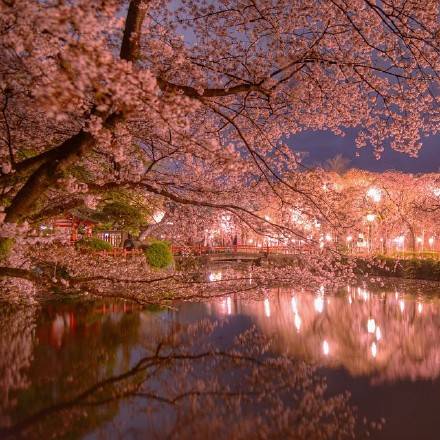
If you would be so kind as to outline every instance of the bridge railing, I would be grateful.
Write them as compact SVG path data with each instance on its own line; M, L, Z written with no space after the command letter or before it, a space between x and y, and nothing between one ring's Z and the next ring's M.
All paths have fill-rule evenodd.
M222 253L250 253L254 254L258 253L265 254L286 254L290 253L288 246L271 246L241 245L217 246L205 246L201 245L189 246L180 246L172 245L172 251L174 255L202 255Z
M172 245L172 253L177 256L200 255L234 253L267 254L287 254L292 253L288 246L267 246L245 245L213 246L205 246L201 245L189 246L182 246ZM116 257L124 257L124 258L143 254L142 249L133 249L129 250L123 248L115 247L110 250L99 251L98 253L102 255Z

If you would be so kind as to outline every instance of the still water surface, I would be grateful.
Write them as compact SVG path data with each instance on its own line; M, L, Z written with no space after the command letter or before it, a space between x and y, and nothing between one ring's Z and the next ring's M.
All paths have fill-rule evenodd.
M329 396L347 390L351 393L350 403L357 406L361 419L365 416L370 420L387 419L383 431L371 433L374 439L440 439L440 308L440 291L437 286L427 284L371 288L349 287L331 294L322 290L314 291L298 288L273 288L262 300L243 300L232 296L210 302L177 304L173 309L143 309L124 303L66 302L49 302L38 308L19 309L4 305L0 305L0 426L4 428L27 422L26 431L12 431L14 436L21 434L27 438L146 438L150 436L164 438L170 415L163 409L133 413L129 409L134 399L126 397L107 404L104 394L99 405L59 407L101 381L128 371L141 359L146 346L151 347L160 343L199 344L201 340L190 333L182 339L177 339L176 332L186 332L187 326L204 320L219 324L202 340L215 349L224 349L239 334L254 326L262 333L274 339L273 350L319 366L318 374L327 379ZM157 391L171 384L172 368L154 380L153 389ZM231 374L228 370L215 369L204 372L205 377Z

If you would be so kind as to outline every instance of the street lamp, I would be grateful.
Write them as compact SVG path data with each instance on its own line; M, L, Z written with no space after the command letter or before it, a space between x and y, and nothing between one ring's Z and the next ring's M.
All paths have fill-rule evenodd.
M376 217L375 214L367 214L366 218L368 222L368 241L369 253L371 253L372 249L372 224L375 220Z
M353 239L352 235L348 235L346 238L347 245L350 252L351 254L352 248L351 244Z
M405 237L406 236L402 235L397 237L394 239L395 242L398 247L400 246L401 247L401 251L404 252L405 250L404 245L405 241Z
M373 202L377 203L381 201L381 193L380 189L373 187L372 187L368 189L366 194Z
M423 236L418 236L416 239L416 241L419 245L421 251L423 252L424 248L424 241Z

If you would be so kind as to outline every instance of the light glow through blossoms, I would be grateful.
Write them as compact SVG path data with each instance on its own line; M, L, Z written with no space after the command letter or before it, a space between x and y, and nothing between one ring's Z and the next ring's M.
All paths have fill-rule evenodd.
M208 278L210 282L221 281L222 279L222 272L211 272L210 274L209 272Z
M367 190L367 195L373 202L377 203L381 201L381 193L380 189L373 187L372 187Z
M163 219L165 215L165 212L163 211L155 211L153 214L153 219L155 222L156 223L160 223Z

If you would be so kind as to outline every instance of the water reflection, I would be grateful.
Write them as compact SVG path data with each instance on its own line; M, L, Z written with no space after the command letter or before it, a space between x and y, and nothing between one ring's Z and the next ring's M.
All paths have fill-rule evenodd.
M272 289L262 301L233 300L230 296L226 300L228 307L222 306L222 302L214 304L214 311L221 317L226 309L228 315L240 314L250 316L266 334L276 335L278 349L293 354L299 358L333 367L342 366L355 376L362 375L372 376L372 382L394 381L398 379L434 379L440 375L440 301L435 296L421 298L413 294L386 288L374 290L363 287L348 287L336 293L324 293L322 288L315 293L303 290L299 293L291 289L283 288Z
M130 352L138 337L139 317L138 313L129 313L130 306L122 304L107 305L81 304L73 306L68 304L52 303L40 308L16 307L1 305L1 318L0 349L3 355L0 359L0 394L5 397L1 400L0 413L0 437L5 436L1 429L48 408L57 408L61 403L72 409L68 416L74 418L79 409L69 403L69 399L81 390L92 386L109 375L116 374L128 368L131 362ZM70 438L78 438L89 430L114 417L118 409L117 402L110 402L104 413L98 408L89 408L87 418L82 424L68 425L63 417L48 417L44 429L31 423L33 432L26 434L26 438L49 438L47 433L61 437L69 433Z
M312 376L307 366L297 372L297 360L324 365L333 373L342 369L349 372L342 384L344 391L356 380L366 382L369 397L377 389L388 389L371 406L375 408L391 393L387 384L410 383L424 391L418 379L436 379L440 374L440 302L438 296L419 295L404 287L374 288L348 286L338 292L329 292L322 287L311 292L298 287L266 289L259 300L245 300L235 295L204 303L183 303L169 309L151 308L147 310L125 303L46 304L41 308L16 309L5 306L0 307L0 438L2 427L14 426L42 411L49 414L37 428L32 425L30 438L47 438L48 431L59 437L81 438L101 432L103 438L116 427L124 434L133 429L133 415L127 415L127 399L122 398L127 391L141 394L139 438L153 429L173 428L177 413L186 434L203 432L217 438L227 438L229 427L247 431L250 439L255 429L255 418L236 412L248 392L257 393L270 409L261 429L281 429L277 386L288 389L288 396ZM229 357L220 361L216 358L218 351L229 350L228 354L238 354L234 345L240 334L255 325L261 335L246 339L245 352L249 359L256 355L274 355L268 368L256 370ZM203 397L193 408L188 400L171 415L162 409L181 396L198 395L203 391L219 393L234 385L242 386L235 402L218 393L215 399ZM312 391L314 401L310 411L325 415L327 404L319 384ZM353 428L353 419L345 420L347 402L342 400L335 416L338 425ZM187 358L182 364L182 354L205 352L206 360L194 367ZM295 409L288 407L287 429L291 429ZM115 377L125 377L110 387L99 385ZM188 329L208 318L208 325L196 331ZM146 403L145 398L159 393L160 401ZM399 435L409 430L399 418ZM147 367L141 371L133 370L143 359ZM208 418L223 407L214 423ZM316 432L307 432L304 438L318 438ZM223 279L220 271L213 278L213 282ZM270 350L267 344L264 336L271 337ZM277 355L289 355L281 363ZM432 406L423 399L417 405ZM314 415L300 419L306 424ZM428 381L434 391L440 386Z
M56 438L147 438L153 431L157 438L204 438L211 436L216 439L253 438L256 432L270 432L277 438L283 438L286 432L299 439L319 438L330 439L328 432L340 438L352 438L357 426L356 414L346 395L323 395L324 380L307 365L287 356L278 356L271 340L253 329L242 332L222 333L224 326L215 321L199 319L207 314L201 303L178 310L130 310L120 303L96 307L91 304L45 306L37 315L35 336L29 339L32 358L23 372L28 381L19 388L12 383L5 385L13 398L0 412L4 417L0 424L0 438ZM221 313L231 314L235 304L230 296L220 303ZM217 331L222 334L221 341L215 343Z

